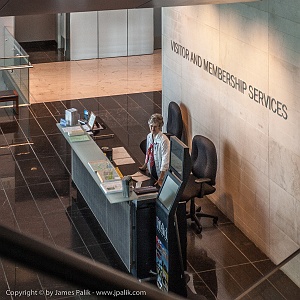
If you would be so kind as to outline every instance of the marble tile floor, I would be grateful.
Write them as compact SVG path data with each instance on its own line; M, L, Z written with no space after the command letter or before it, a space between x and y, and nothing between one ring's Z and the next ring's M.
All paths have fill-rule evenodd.
M21 42L20 44L22 48L26 51L30 58L30 62L33 64L40 63L46 63L57 62L66 61L66 59L61 49L57 49L57 45L56 41L52 40L51 40L46 41L26 42Z
M70 150L58 131L55 124L64 113L65 108L76 107L81 111L85 108L95 111L130 149L134 157L141 163L144 158L139 148L139 143L148 132L147 121L152 112L161 112L161 86L153 88L151 79L149 87L142 91L133 89L130 94L125 94L122 85L120 90L107 88L97 90L100 94L76 94L68 93L68 76L72 77L72 83L77 78L79 82L86 77L81 74L92 74L96 62L86 61L81 63L65 65L60 72L64 73L65 82L55 88L39 89L32 88L33 105L21 107L19 116L14 116L11 108L0 108L0 222L22 232L36 236L56 245L61 246L122 271L126 271L123 265L87 207L79 205L76 199L76 189L70 184ZM203 231L199 236L188 225L188 271L191 275L188 299L200 299L200 295L208 299L234 299L274 267L273 263L226 218L207 198L196 200L204 211L219 216L219 227L212 226L211 221L202 219ZM4 294L6 290L43 289L73 289L64 284L47 276L37 273L5 259L0 260L0 299L15 299ZM35 66L32 70L43 71L36 76L36 86L39 78L47 84L46 76L57 71L58 65L64 61L63 57L52 45L29 44L25 50L31 55L31 59ZM256 299L288 300L299 299L299 291L281 272L270 279L262 292ZM121 66L122 62L118 58L112 65ZM159 54L151 60L160 62ZM72 69L79 71L81 75L71 72ZM101 94L105 90L109 95ZM130 65L127 58L125 65ZM157 79L161 81L160 73ZM38 299L48 299L46 296ZM124 72L128 77L129 71Z
M161 70L161 50L155 50L153 55L141 55L137 56L82 60L76 61L65 61L59 50L55 50L55 46L51 44L29 43L20 43L29 55L33 68L30 69L30 103L36 103L61 100L68 100L84 98L136 93L161 90L162 83Z
M122 271L126 271L123 265L87 207L79 206L76 200L74 187L70 186L70 149L56 127L56 123L63 114L65 109L72 106L81 110L86 109L95 111L107 124L131 151L133 156L141 163L144 157L139 148L139 143L148 132L147 119L151 113L161 111L161 92L147 92L134 94L40 103L29 106L21 107L19 116L14 116L10 108L0 109L0 160L1 164L0 175L0 222L21 232L35 236L53 244L61 246ZM188 271L191 275L193 284L189 299L198 299L200 294L208 299L233 299L273 268L272 262L227 219L207 198L197 201L204 211L219 216L219 227L212 226L211 221L203 220L203 233L196 235L189 225L188 229ZM2 258L0 266L0 299L9 299L2 293L8 289L72 289L66 285L41 274L36 273ZM267 297L257 299L284 299L288 300L299 299L299 290L289 281L282 286L285 275L281 274L270 282L267 291Z

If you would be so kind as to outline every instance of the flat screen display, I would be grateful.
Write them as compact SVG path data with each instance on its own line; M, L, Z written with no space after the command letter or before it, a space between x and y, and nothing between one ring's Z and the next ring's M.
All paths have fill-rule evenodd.
M178 189L179 189L179 185L175 182L171 176L167 175L166 180L165 180L160 192L158 198L169 211L172 206L172 205L174 202L177 195Z
M93 127L96 119L96 115L92 112L91 112L88 122L88 128L89 126L90 130L93 130Z

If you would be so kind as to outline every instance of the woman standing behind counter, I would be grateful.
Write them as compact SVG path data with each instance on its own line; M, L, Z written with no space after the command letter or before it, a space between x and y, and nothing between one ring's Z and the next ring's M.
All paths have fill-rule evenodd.
M163 118L161 114L155 113L150 118L148 121L150 132L147 136L146 156L144 165L139 168L144 171L147 168L152 177L157 180L154 185L159 184L157 185L161 186L166 172L169 168L170 142L167 136L161 132L164 123Z

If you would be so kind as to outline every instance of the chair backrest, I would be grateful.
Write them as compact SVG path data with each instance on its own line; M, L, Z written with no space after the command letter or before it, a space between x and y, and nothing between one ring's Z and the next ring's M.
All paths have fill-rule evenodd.
M214 186L216 182L217 162L217 155L215 146L211 140L203 136L199 135L195 135L193 138L192 143L191 162L192 160L192 173L198 178L209 178L212 180L207 183Z
M145 140L142 140L140 144L140 148L145 155L147 150L147 148L146 150L147 146L147 139L143 139Z
M167 133L175 136L180 139L181 139L183 127L183 124L181 111L179 106L175 101L174 103L173 101L169 103L168 110L167 130Z

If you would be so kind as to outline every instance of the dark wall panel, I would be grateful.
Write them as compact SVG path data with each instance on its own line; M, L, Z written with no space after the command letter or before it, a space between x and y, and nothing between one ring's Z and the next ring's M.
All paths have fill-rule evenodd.
M37 0L0 0L0 16L18 16L23 15L46 14L51 14L72 12L93 11L107 10L126 9L152 7L178 6L187 5L212 4L225 3L259 1L257 0L149 0L151 1L143 0L91 0L49 0L45 1Z

